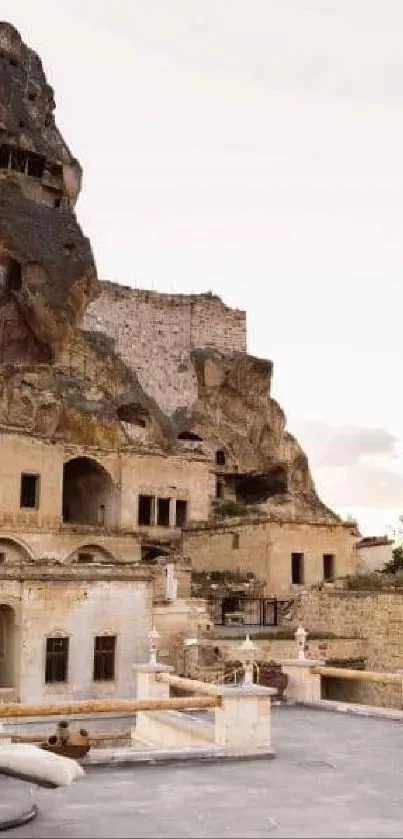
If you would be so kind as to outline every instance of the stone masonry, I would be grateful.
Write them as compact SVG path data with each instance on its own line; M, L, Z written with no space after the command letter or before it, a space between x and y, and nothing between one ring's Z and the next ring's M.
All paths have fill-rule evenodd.
M343 591L330 586L320 590L314 589L301 595L296 605L294 616L309 632L324 631L347 635L365 641L366 669L370 670L392 672L403 669L402 635L403 631L403 591ZM341 680L325 680L331 683L331 698L373 705L402 707L402 692L400 686L376 683L349 682Z
M83 328L92 331L106 332L116 342L115 349L128 366L132 366L135 358L135 370L142 386L166 413L170 414L185 404L191 405L197 398L197 376L190 359L191 349L213 348L224 353L246 352L246 312L227 307L218 297L208 293L199 295L165 294L123 287L109 282L101 282L101 295L89 306L84 315Z

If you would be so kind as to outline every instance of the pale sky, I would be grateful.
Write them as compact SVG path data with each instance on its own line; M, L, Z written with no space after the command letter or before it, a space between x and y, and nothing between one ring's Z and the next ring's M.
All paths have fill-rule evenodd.
M100 277L133 286L188 293L212 290L230 304L247 310L250 352L275 361L273 393L287 413L289 428L307 449L318 490L339 513L357 515L363 534L381 534L403 508L403 417L400 370L403 281L403 0L51 0L1 0L1 16L16 25L30 45L39 52L56 95L58 126L84 167L84 189L76 211L93 244Z

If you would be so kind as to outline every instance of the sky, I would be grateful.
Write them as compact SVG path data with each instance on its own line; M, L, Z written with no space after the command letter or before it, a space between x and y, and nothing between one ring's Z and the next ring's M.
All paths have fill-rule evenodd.
M1 13L40 55L56 96L56 120L67 142L84 167L84 186L76 212L92 242L100 277L135 287L182 293L214 291L228 304L247 311L249 353L274 360L273 395L287 412L289 430L296 435L308 453L316 485L324 501L345 516L356 516L364 535L382 534L403 511L403 418L400 371L403 294L403 0L113 0L2 0Z

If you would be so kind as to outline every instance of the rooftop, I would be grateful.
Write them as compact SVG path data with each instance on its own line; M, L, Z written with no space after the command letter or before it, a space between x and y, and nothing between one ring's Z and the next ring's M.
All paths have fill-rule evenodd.
M39 817L29 825L5 832L3 836L47 839L56 835L61 839L69 837L167 837L269 837L400 837L403 823L403 801L400 772L403 737L402 722L291 706L273 708L272 728L276 759L213 763L181 763L155 766L135 765L124 768L93 768L88 770L87 777L70 788L53 791L39 790L35 794L40 807ZM28 785L0 776L0 797L10 800L19 788L28 796Z
M368 536L366 537L362 537L355 545L356 549L379 546L388 545L394 545L393 541L386 536L378 536L372 537Z

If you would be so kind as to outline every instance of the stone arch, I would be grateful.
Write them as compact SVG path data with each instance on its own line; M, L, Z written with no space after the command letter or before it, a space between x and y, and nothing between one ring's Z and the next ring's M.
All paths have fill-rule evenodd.
M13 688L16 686L19 643L19 628L16 621L16 614L13 608L8 604L0 602L0 688Z
M117 561L115 556L103 546L98 544L85 542L76 547L68 556L66 559L67 563L88 564L92 562L99 563L116 563Z
M117 526L119 519L119 503L120 495L108 471L95 459L84 456L79 456L66 461L63 468L63 519L64 523L79 524L102 527L112 527Z
M32 562L36 561L36 557L31 548L24 540L7 534L2 534L0 540L0 550L1 564L5 563L16 564L22 561L27 562Z

